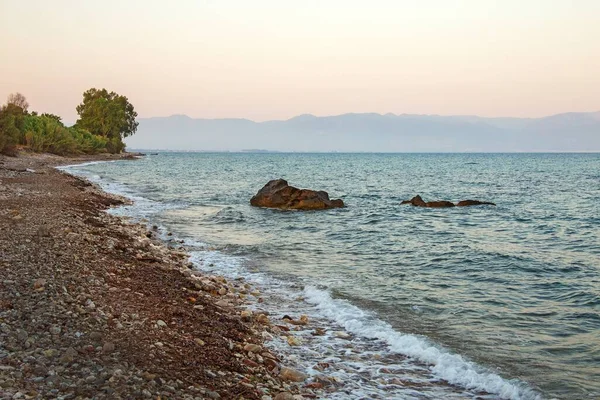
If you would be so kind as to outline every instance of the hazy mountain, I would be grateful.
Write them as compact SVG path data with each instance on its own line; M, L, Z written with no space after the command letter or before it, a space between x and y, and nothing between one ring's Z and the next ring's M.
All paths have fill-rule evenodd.
M600 112L592 113L565 113L542 118L486 118L475 116L403 115L366 113L321 117L302 115L286 120L267 121L259 123L245 119L193 119L184 115L139 119L138 133L125 140L129 148L146 149L224 151L240 151L246 149L307 152L315 151L364 152L464 152L479 151L486 152L539 151L600 151Z

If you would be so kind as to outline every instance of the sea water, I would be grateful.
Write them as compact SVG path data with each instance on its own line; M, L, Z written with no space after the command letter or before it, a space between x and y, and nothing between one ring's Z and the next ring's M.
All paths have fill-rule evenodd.
M284 354L287 361L314 377L323 373L338 380L338 390L322 395L328 398L372 398L429 399L440 398L573 399L600 398L600 154L296 154L268 153L163 153L136 160L86 164L67 169L100 183L105 189L134 198L134 205L116 209L116 213L150 221L184 241L199 269L233 278L244 277L264 291L265 303L257 305L275 316L305 314L328 331L322 338L299 332L304 344L293 348L276 338L271 344ZM249 200L269 179L284 178L293 186L327 191L331 198L343 198L346 208L313 212L283 211L250 207ZM476 199L494 202L498 205L430 210L399 204L419 193L426 201ZM324 361L331 365L326 372L314 367Z

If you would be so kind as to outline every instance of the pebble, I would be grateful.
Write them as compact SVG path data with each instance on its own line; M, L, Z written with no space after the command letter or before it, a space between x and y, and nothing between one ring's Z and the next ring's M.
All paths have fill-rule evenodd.
M262 324L269 324L270 322L268 317L264 314L260 314L256 317L256 321Z
M158 320L157 319L156 324L159 328L163 328L167 327L167 324L162 320Z
M285 367L281 367L280 374L280 376L283 380L297 382L301 382L307 379L307 375L301 372L291 368Z
M293 346L298 346L302 344L301 338L300 340L299 338L292 336L287 336L287 341L288 345Z
M219 393L212 391L206 391L206 394L209 398L214 399L219 399L222 397L219 394Z
M64 363L68 363L73 361L78 354L78 353L74 348L70 347L64 352L61 358L61 361Z
M115 350L115 346L114 343L108 342L106 342L102 347L102 352L106 354L110 354L111 353Z
M40 289L44 288L44 287L46 284L46 279L41 278L37 278L33 283L33 288L37 290Z
M294 396L291 393L287 392L282 392L278 394L277 394L273 400L294 400Z
M261 346L256 344L249 343L244 346L244 350L248 352L257 353L257 354L261 352L262 351L262 347Z
M61 327L56 325L53 325L49 330L52 335L59 335L61 332Z

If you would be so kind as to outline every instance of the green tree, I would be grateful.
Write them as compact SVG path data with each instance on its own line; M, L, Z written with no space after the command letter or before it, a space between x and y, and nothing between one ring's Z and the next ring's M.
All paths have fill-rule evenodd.
M114 92L109 92L105 89L100 90L93 88L83 93L83 102L76 108L79 118L76 123L76 127L85 129L94 135L103 137L107 139L107 150L114 153L119 153L125 148L122 138L135 134L139 123L135 121L137 115L132 104L128 101L127 97L119 95Z
M27 114L27 109L29 105L26 100L25 96L19 93L9 94L6 104L0 107L0 153L12 155L16 155L16 147L23 139L22 131L24 120Z
M18 117L12 113L9 107L7 105L0 107L0 153L10 155L16 155L16 145L19 143L20 131L18 127Z

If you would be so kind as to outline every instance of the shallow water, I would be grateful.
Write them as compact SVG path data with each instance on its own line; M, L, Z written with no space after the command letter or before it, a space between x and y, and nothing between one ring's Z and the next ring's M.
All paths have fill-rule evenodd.
M354 349L339 360L339 379L353 382L347 389L365 398L475 398L485 391L501 398L600 398L600 154L310 154L162 153L134 162L125 161L78 166L70 170L99 181L110 190L136 197L137 203L118 212L152 220L186 240L201 268L232 276L245 276L277 294L269 306L274 313L293 310L313 315L323 324L350 332ZM332 198L343 198L347 208L319 212L286 212L249 207L249 198L269 180L282 177L294 186L326 190ZM333 336L317 339L307 337L304 349L291 357L306 370L325 354L338 358L347 342ZM493 201L499 205L448 209L426 209L400 205L401 201L420 193L426 201L474 199ZM390 375L422 381L409 389L389 384ZM443 387L435 382L450 382L454 388Z

